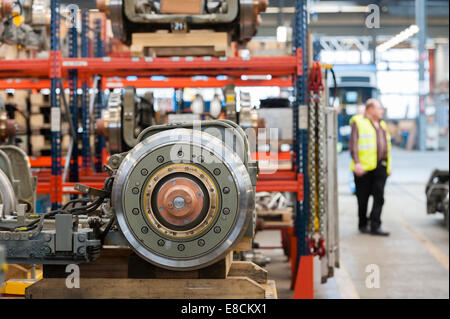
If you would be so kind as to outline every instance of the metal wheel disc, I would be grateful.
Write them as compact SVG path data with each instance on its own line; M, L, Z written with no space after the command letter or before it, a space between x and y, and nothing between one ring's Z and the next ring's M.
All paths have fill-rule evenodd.
M242 238L251 220L254 207L253 189L248 171L238 156L236 155L218 139L209 134L187 129L173 129L156 134L137 145L126 157L117 171L112 193L112 202L120 229L131 247L139 256L156 265L167 269L184 271L203 268L224 258Z

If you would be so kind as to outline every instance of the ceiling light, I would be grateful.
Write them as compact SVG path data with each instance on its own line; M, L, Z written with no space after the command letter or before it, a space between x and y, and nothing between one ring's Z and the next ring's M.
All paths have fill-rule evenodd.
M389 40L385 42L378 46L377 46L376 50L379 52L384 52L392 48L405 41L420 31L419 27L416 25L411 25L411 26L401 32Z

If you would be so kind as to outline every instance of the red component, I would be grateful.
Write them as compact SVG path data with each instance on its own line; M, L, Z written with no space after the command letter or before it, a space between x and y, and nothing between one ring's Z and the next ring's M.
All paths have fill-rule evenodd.
M63 185L62 180L62 176L51 176L50 179L50 186L47 193L50 193L51 203L62 203Z
M301 202L304 201L304 175L302 174L298 174L297 177L298 188L297 193L297 200Z
M62 76L62 52L60 51L50 51L49 65L50 69L49 77L50 79L57 78L61 78Z
M297 48L296 55L297 69L297 73L296 71L297 76L303 76L303 49L301 48Z
M169 77L165 80L159 81L152 80L151 78L140 78L135 81L128 81L124 79L110 79L104 82L104 89L108 89L123 88L129 86L133 86L137 88L173 88L177 89L182 88L213 88L224 87L229 84L233 84L239 87L268 86L287 87L292 87L293 85L292 77L288 76L283 76L279 77L275 77L268 79L243 80L238 78L229 78L224 80L220 80L215 77L209 77L205 79L198 79L191 77Z
M310 255L315 256L317 255L317 251L316 240L313 238L311 238L309 242L309 247Z
M290 289L294 289L298 270L297 257L298 249L297 251L298 244L298 240L296 236L295 237L294 227L290 227L288 230L289 242L290 246L290 255L291 277L291 285Z
M320 238L317 249L317 255L321 258L323 258L326 254L325 241L323 237L321 238Z
M321 66L319 62L314 62L312 68L309 73L309 85L308 83L309 91L311 92L315 95L309 98L313 98L318 99L318 95L322 92L324 91L323 77L322 74Z
M314 299L314 256L301 256L295 284L294 296L293 299Z

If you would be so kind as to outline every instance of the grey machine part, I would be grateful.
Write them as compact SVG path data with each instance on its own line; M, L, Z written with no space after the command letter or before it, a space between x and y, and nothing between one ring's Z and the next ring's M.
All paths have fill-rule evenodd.
M252 105L250 93L241 91L240 100L239 123L240 126L245 130L252 128L257 130L258 124L258 113L256 109L252 107Z
M0 246L3 246L8 263L23 264L44 264L48 263L61 264L81 262L97 258L101 242L95 238L94 233L91 229L78 229L78 222L76 217L70 214L57 214L51 224L51 229L44 229L45 224L35 217L36 185L36 180L32 175L27 155L20 149L14 146L1 146L0 151Z
M106 12L108 17L112 22L112 29L115 37L128 44L131 44L131 34L139 32L155 32L159 30L167 30L172 31L175 25L184 24L184 31L199 29L213 30L217 32L228 32L231 36L232 40L242 44L247 43L252 37L256 35L257 29L261 22L260 12L265 12L268 2L267 0L204 0L203 5L199 12L195 14L183 13L173 14L161 13L161 3L165 0L97 0L97 5L100 11Z
M236 123L238 122L237 111L237 102L235 89L235 85L231 84L225 87L224 92L226 106L225 107L225 111L226 119Z
M338 186L337 171L337 135L338 125L336 109L329 107L325 107L326 125L326 138L325 157L327 161L325 176L326 176L326 193L325 198L326 202L325 206L326 210L326 231L325 235L326 255L322 262L322 282L326 282L328 278L333 277L335 268L340 268L339 224Z
M321 282L326 283L328 279L334 277L335 268L340 268L339 220L338 189L338 179L337 172L338 154L337 150L338 128L337 111L335 108L328 106L328 90L326 87L321 101L320 106L322 113L322 121L320 122L322 137L322 143L318 143L320 147L320 157L323 162L320 169L320 174L323 178L322 182L324 192L320 196L325 215L322 219L326 251L326 255L321 258Z
M96 125L97 133L104 135L107 141L108 151L112 154L120 153L131 150L137 143L137 138L142 130L154 124L154 97L151 91L146 92L143 97L138 97L134 87L125 87L123 94L120 92L112 92L109 98L107 107L101 119L97 120Z
M111 167L116 170L111 199L111 206L115 214L120 229L130 247L145 260L159 267L177 271L195 270L206 267L224 258L245 237L253 238L255 230L255 205L254 200L258 165L250 160L249 145L244 133L236 124L228 121L204 121L200 129L193 128L193 124L177 124L150 127L142 132L138 139L139 144L127 154L121 154L111 158ZM201 200L203 208L198 216L185 214L182 221L177 222L169 211L179 204L184 210L184 203L196 204ZM189 195L189 189L195 189L196 196ZM181 194L172 201L171 196L177 193Z
M77 205L73 202L60 210L46 213L36 220L29 214L20 214L16 217L0 221L0 245L5 246L7 262L21 264L58 264L81 263L100 257L102 245L128 246L146 261L160 267L172 270L183 271L204 268L224 258L245 237L253 238L255 225L254 197L258 170L257 163L251 161L248 141L242 129L234 123L227 121L204 121L201 129L197 129L191 124L175 124L146 128L137 139L137 145L129 152L113 155L105 168L111 177L107 179L102 190L77 185L76 189L91 196L89 203ZM23 210L22 204L16 210Z
M13 214L16 210L18 204L15 195L14 189L9 178L1 168L0 170L0 221L8 216Z
M443 214L446 222L447 229L449 229L449 170L441 170L435 169L432 173L427 183L425 192L427 199L427 214L435 214L438 212Z
M7 187L8 181L11 186L15 199L14 201L18 204L22 204L26 205L25 212L30 213L35 212L36 200L36 194L37 180L32 175L28 157L23 150L15 146L8 145L6 146L0 146L0 164L1 184L6 186L2 187L2 200L4 195L9 197ZM5 212L11 213L11 211L15 209L16 204L8 203L11 200L3 200L0 202L4 204Z

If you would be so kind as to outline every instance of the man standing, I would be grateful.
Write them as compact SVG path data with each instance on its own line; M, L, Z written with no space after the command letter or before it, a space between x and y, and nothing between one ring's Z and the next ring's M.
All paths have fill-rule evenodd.
M357 199L358 199L359 229L362 233L369 233L373 235L384 236L389 236L389 233L381 230L381 215L384 202L384 189L387 178L391 173L391 138L387 130L386 123L382 120L384 113L381 103L375 99L371 99L366 102L365 115L355 115L350 122L352 129L350 140L350 151L352 158L351 169L354 173ZM368 201L371 194L373 197L373 207L369 218L367 217Z

